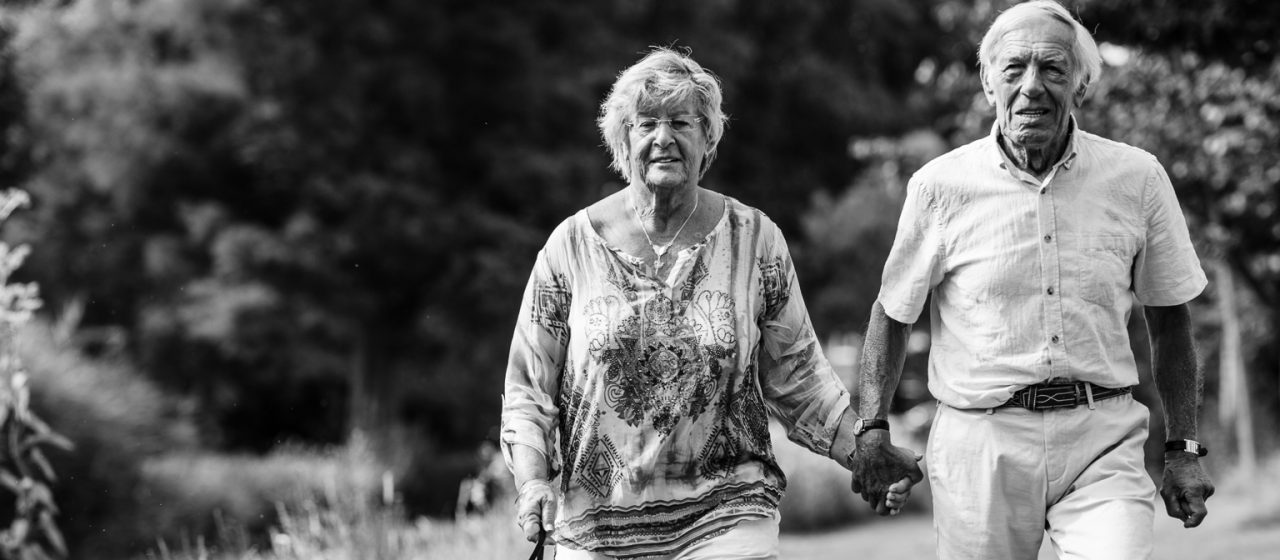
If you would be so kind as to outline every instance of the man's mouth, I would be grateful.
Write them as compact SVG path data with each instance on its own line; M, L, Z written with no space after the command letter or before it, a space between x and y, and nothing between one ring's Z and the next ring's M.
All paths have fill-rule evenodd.
M1015 112L1016 115L1026 117L1032 118L1036 118L1044 116L1049 113L1049 109L1023 109Z
M652 158L649 163L658 164L673 163L677 163L681 161L679 158L667 156L667 157Z

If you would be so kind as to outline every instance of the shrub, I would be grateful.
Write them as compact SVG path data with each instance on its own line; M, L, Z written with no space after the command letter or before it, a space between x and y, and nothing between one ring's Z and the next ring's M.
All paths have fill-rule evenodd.
M51 454L50 461L63 480L54 492L62 509L61 522L74 558L103 558L116 559L144 551L154 544L156 518L164 514L154 509L150 490L142 483L142 465L149 459L168 452L196 446L196 435L182 401L168 396L137 375L124 360L90 360L75 349L60 343L47 323L35 321L18 333L18 349L31 374L32 406L77 445L75 452Z

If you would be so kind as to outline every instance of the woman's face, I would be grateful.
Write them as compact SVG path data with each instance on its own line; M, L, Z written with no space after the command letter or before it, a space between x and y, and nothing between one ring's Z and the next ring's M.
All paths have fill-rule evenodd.
M652 188L678 188L683 186L696 187L707 146L707 139L693 101L689 100L682 103L639 112L627 127L633 181L640 181Z

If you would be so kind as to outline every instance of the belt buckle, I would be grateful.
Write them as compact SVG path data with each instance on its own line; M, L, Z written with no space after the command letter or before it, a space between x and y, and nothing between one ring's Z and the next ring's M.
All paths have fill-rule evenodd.
M1036 385L1031 385L1026 388L1024 407L1025 408L1033 411L1038 410L1038 398L1039 394L1038 391L1039 387Z
M1047 390L1042 394L1037 390L1037 397L1040 402L1037 403L1037 409L1044 410L1063 408L1073 408L1078 405L1075 392L1079 390L1077 385L1071 385L1072 389L1068 389L1066 384L1044 386ZM1073 400L1069 401L1062 399L1067 396L1071 396Z

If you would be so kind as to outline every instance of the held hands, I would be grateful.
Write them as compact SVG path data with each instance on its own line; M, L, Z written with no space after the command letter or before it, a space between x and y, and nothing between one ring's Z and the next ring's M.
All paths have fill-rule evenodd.
M1185 529L1198 526L1207 515L1206 500L1213 495L1215 488L1200 464L1198 457L1191 453L1177 451L1165 453L1165 464L1162 487L1160 491L1169 516L1183 521Z
M850 459L852 474L851 489L865 500L878 515L896 515L902 508L910 494L910 488L924 477L917 463L921 457L905 448L893 446L886 431L872 430L858 437L855 450Z
M520 486L516 504L516 521L529 542L536 542L540 531L544 529L549 534L554 530L554 522L556 507L556 496L549 482L543 479L530 479ZM549 535L545 544L550 544L554 542Z

